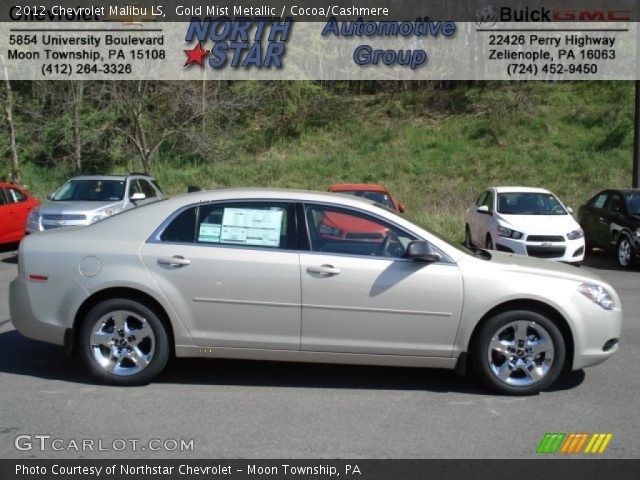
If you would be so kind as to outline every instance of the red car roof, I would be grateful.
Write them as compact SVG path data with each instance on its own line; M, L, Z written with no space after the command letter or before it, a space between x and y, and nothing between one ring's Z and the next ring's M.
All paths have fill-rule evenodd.
M388 193L387 189L383 186L375 184L333 184L329 189L330 192L347 191L374 191Z

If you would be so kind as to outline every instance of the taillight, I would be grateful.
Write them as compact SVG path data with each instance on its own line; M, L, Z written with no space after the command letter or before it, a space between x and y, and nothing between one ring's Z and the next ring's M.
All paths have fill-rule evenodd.
M28 280L36 282L45 282L48 280L48 276L44 275L28 274L30 275L27 275Z

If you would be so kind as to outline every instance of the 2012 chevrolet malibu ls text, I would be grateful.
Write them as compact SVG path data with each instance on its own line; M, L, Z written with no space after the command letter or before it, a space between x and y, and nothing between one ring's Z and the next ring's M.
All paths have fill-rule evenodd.
M87 227L50 230L27 237L20 246L18 276L10 285L10 315L17 330L27 337L66 346L87 364L91 372L107 383L126 385L146 383L162 371L171 356L231 358L445 368L472 368L488 387L505 394L532 394L551 386L564 368L579 369L600 363L617 351L622 319L621 302L612 287L591 274L566 265L499 252L470 252L452 245L390 211L363 200L329 193L257 189L224 189L178 196L110 217ZM323 218L335 214L379 225L380 238L345 239L322 234Z

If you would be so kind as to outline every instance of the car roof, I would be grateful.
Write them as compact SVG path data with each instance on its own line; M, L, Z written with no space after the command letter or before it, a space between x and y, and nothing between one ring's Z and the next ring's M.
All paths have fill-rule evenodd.
M24 187L22 187L19 185L11 183L0 183L0 188L16 188L20 190L25 190Z
M329 191L367 191L388 192L385 186L375 184L333 184L329 189Z
M139 174L134 174L112 175L81 175L72 177L70 180L125 180L131 177L142 177L146 178L153 179L153 177L143 174Z
M530 187L510 186L501 186L497 187L489 187L498 193L543 193L547 194L551 193L550 191L545 189L539 188Z
M316 201L320 202L325 201L333 203L337 201L340 203L358 205L363 203L374 206L375 202L361 197L347 196L337 193L307 190L264 188L246 188L230 187L228 188L222 188L198 191L179 195L172 197L179 203L183 203L205 202L219 200L233 200L235 196L239 199L270 199L290 201ZM185 202L185 200L192 200L189 202Z

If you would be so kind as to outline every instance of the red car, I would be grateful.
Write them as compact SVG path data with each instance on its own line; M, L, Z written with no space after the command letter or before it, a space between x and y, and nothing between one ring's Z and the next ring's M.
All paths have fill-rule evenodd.
M20 186L14 184L0 183L0 244L20 241L24 236L27 217L29 213L32 209L41 203Z
M372 184L335 184L330 187L328 191L337 193L353 195L359 197L365 198L380 204L388 208L396 211L402 213L406 211L405 205L397 202L388 190L384 186Z
M388 230L375 223L351 215L334 212L326 212L317 231L326 239L381 243L386 237ZM373 201L397 212L404 212L407 208L402 204L397 202L384 186L369 184L337 184L330 187L329 192L352 195Z

